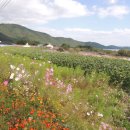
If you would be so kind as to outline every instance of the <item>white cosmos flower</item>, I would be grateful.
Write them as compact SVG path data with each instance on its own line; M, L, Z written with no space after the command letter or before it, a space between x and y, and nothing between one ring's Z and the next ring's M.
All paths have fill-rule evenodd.
M17 76L21 79L22 78L22 74L20 74Z
M21 78L17 77L16 76L15 81L19 81L20 79Z
M89 112L92 114L93 114L93 111Z
M10 79L13 79L15 74L13 72L10 76Z
M97 113L98 117L103 117L103 114L99 113L98 114Z
M25 70L22 70L23 75L25 72Z
M49 65L51 62L52 61L48 61Z
M16 69L17 71L21 69L17 67Z
M15 68L15 66L14 65L10 65L10 67L13 71Z
M36 75L40 72L38 71L39 70L35 71L35 75Z
M87 112L87 115L90 116L90 114L91 113Z

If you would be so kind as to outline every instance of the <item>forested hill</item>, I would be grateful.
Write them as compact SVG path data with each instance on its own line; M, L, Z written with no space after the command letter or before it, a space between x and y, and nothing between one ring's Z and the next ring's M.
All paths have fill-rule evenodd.
M67 44L71 46L83 45L87 46L91 46L96 48L105 49L121 49L120 47L114 46L113 45L109 46L105 46L95 42L83 42L75 40L71 38L59 37L54 37L46 33L36 31L32 30L20 25L14 24L0 24L0 41L11 42L16 43L20 43L22 41L26 41L30 43L31 44L44 44L51 43L51 44L59 46L63 44ZM127 48L126 46L125 48Z

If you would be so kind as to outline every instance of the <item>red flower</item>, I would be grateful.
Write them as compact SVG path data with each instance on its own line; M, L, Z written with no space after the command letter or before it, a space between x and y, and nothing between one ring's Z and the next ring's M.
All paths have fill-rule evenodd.
M31 115L34 114L35 110L33 108L30 112Z
M37 129L31 128L29 129L31 130L35 130Z
M51 123L46 123L46 128L50 128L51 127Z
M25 124L22 123L18 125L21 127L22 128L26 127L25 126Z
M40 118L44 113L45 112L39 111L38 110L37 114Z

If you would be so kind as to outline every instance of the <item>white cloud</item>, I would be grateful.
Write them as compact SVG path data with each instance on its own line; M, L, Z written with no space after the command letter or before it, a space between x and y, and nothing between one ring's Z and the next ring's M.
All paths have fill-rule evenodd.
M91 31L91 29L81 28L66 28L65 31L72 32L83 32L81 33L86 32L84 33L89 32Z
M82 16L86 16L90 14L90 13L85 5L83 5L77 1L73 0L14 0L5 8L0 10L0 21L3 22L7 22L12 23L10 22L22 24L39 23L45 23L49 21L50 20L61 18L77 17Z
M126 15L129 14L129 10L128 7L127 7L123 5L111 5L113 6L109 6L105 8L100 7L102 8L99 8L95 6L94 8L93 8L96 13L101 17L103 18L106 17L111 16L112 17L121 18Z
M115 4L119 1L117 0L109 0L107 1L111 4Z
M37 30L43 31L52 35L52 36L63 37L68 37L81 41L88 42L86 41L91 41L98 42L105 45L111 45L126 46L130 46L130 31L129 27L127 30L127 28L121 29L114 29L110 31L98 30L94 30L86 28L68 28L61 30L47 28L41 29L41 28Z

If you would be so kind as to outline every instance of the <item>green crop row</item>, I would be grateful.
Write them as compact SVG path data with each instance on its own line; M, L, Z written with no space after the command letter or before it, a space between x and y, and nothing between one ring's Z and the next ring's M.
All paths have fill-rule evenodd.
M90 74L91 72L95 71L99 73L102 72L106 74L110 77L110 83L114 84L119 85L124 89L130 92L130 62L125 60L115 59L105 58L88 56L84 56L73 54L64 53L54 52L49 52L45 50L43 50L39 48L30 48L26 49L20 48L4 48L4 52L6 49L6 51L11 53L14 55L18 55L27 56L33 59L38 60L46 60L50 61L58 66L64 66L74 68L80 67L83 71L84 69L84 75ZM0 52L2 52L2 49L0 49Z

